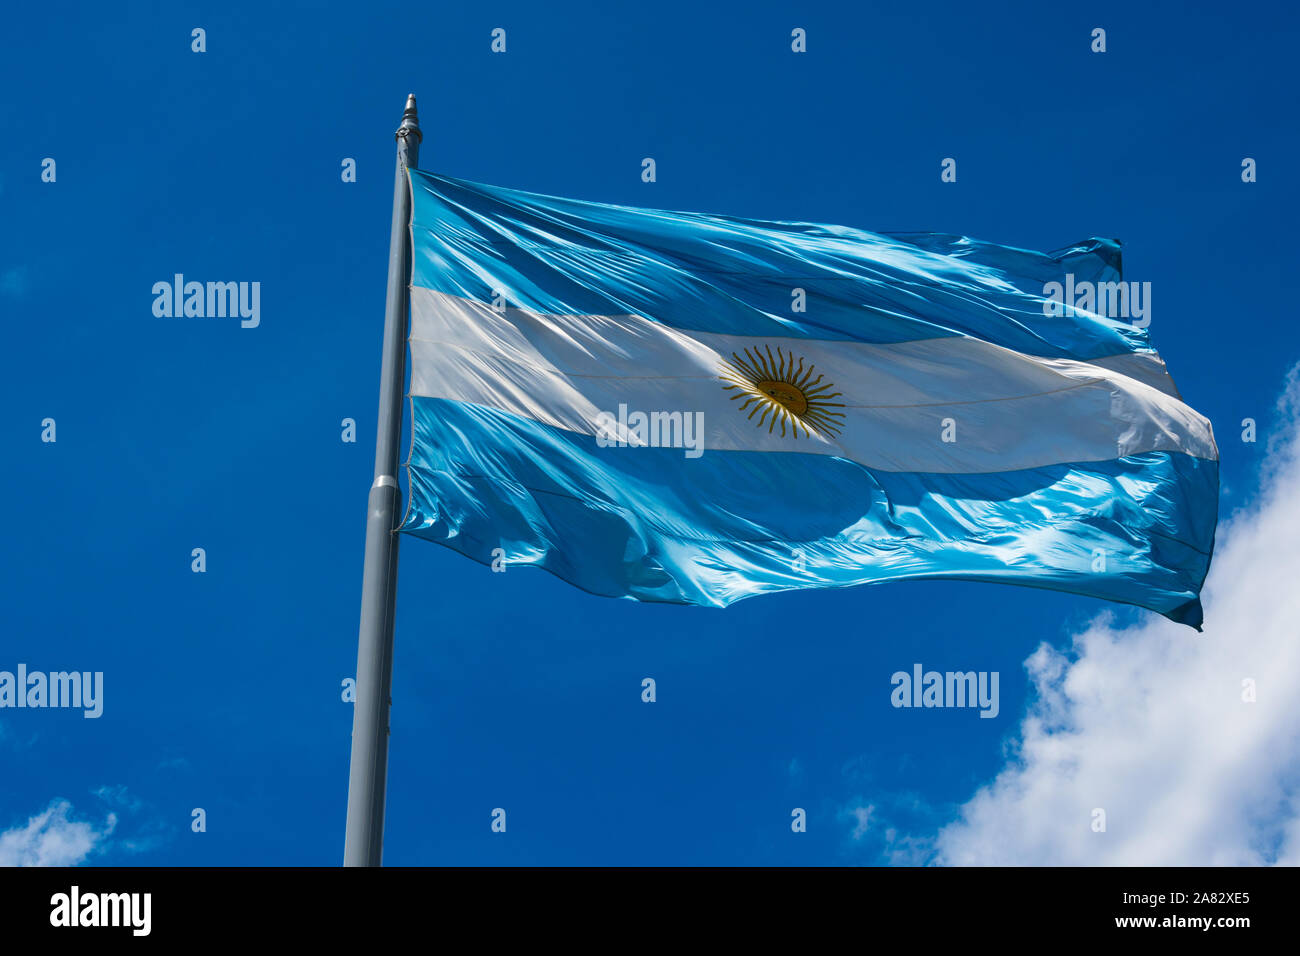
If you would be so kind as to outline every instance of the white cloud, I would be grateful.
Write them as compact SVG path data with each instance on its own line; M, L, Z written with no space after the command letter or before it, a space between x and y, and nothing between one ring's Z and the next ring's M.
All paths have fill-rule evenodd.
M93 823L71 819L72 806L67 800L55 800L42 812L30 818L26 824L0 833L0 866L70 866L80 864L111 835L118 821L114 813L109 813L102 827L96 827Z
M1206 621L1203 635L1153 616L1137 626L1119 629L1105 616L1076 637L1068 655L1043 644L1026 663L1039 698L1021 724L1014 756L990 784L980 789L932 839L935 863L993 865L1233 865L1300 862L1300 377L1294 369L1278 411L1286 433L1269 445L1257 500L1222 525L1204 596ZM1256 682L1257 703L1243 702L1243 679ZM1106 811L1106 832L1092 831L1094 807Z

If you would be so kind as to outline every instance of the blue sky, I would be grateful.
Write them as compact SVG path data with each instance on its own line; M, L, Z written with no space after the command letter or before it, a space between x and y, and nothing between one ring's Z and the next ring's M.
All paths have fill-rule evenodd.
M1044 710L1098 742L1078 766L1113 783L1118 805L1151 809L1160 781L1105 760L1122 711L1052 697L1062 667L1111 695L1153 680L1154 710L1175 717L1210 693L1190 676L1232 669L1253 639L1281 633L1278 616L1230 630L1293 596L1242 591L1297 555L1274 536L1297 509L1256 489L1293 487L1285 462L1293 421L1278 405L1300 338L1289 305L1296 198L1292 9L1242 11L1172 4L28 5L14 10L0 41L0 309L9 345L5 351L2 479L10 524L2 562L0 669L104 671L104 716L88 721L75 711L0 710L0 833L63 829L86 864L336 864L341 859L352 709L339 696L354 671L366 495L371 475L393 172L393 134L407 92L417 93L424 135L421 167L473 180L584 200L955 234L1047 251L1093 235L1124 240L1126 279L1152 282L1152 337L1188 402L1214 422L1222 455L1222 513L1247 508L1237 549L1243 568L1206 602L1206 634L1064 593L937 581L765 596L722 611L589 597L539 570L500 574L429 543L406 538L402 546L385 861L390 864L846 864L987 861L1001 842L1016 862L1078 859L1097 850L1052 841L1071 800L1090 801L1085 781L1041 769L1059 796L1022 807L1005 794L1034 778ZM1002 713L894 710L889 675L913 664L1000 673ZM1267 820L1213 839L1235 839L1265 862L1286 854L1296 776L1294 757L1274 758L1273 790L1203 797L1209 815L1238 813ZM178 273L197 279L261 282L261 323L154 317L151 288ZM1127 860L1208 862L1230 853L1185 839L1170 856L1167 845L1124 844ZM1296 677L1291 641L1253 645L1250 667ZM1033 843L1016 844L1008 807L1040 822ZM1264 744L1291 741L1294 719L1274 712ZM1161 741L1136 710L1128 737ZM940 182L940 160L958 160L958 182ZM792 834L789 812L808 810L808 833ZM1256 418L1261 440L1240 441L1242 418ZM790 52L790 30L807 30L808 53ZM1243 157L1258 160L1259 182L1241 182ZM358 442L340 442L340 420L358 421ZM207 573L190 572L191 548L206 549ZM507 30L507 53L490 52L490 30ZM1107 53L1090 52L1090 31L1107 29ZM1253 570L1250 556L1274 543L1276 559ZM490 811L508 810L505 835L490 832ZM642 677L654 677L659 699L641 703ZM191 809L207 811L207 832L190 832ZM40 441L42 419L57 420L57 443ZM191 29L206 29L207 52L191 52ZM641 158L654 157L657 183L641 181ZM357 182L339 177L343 158L355 158ZM41 182L45 157L57 161L57 181ZM1199 807L1192 776L1179 806Z

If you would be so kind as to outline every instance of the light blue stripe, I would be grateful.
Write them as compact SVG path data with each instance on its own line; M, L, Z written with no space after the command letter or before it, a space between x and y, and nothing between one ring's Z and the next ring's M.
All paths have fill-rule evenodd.
M1209 563L1217 510L1217 463L1180 454L1151 453L1115 460L979 475L880 473L844 459L794 453L710 452L689 460L680 449L598 447L595 439L473 404L413 397L413 451L408 464L410 503L402 531L447 545L485 564L500 547L508 564L536 564L590 593L676 603L722 605L763 592L809 587L844 586L907 578L952 578L1012 583L1066 591L1146 607L1199 628L1202 611L1197 597Z
M1088 314L1048 318L1043 312L1043 286L1072 273L1077 281L1111 281L1120 278L1120 250L1116 241L1093 239L1048 255L942 234L878 234L848 227L763 221L625 207L551 197L412 171L414 260L413 285L488 303L500 292L509 306L550 314L639 315L675 327L706 332L888 343L965 334L1031 355L1085 360L1151 349L1145 329ZM806 312L792 312L793 288L806 290Z

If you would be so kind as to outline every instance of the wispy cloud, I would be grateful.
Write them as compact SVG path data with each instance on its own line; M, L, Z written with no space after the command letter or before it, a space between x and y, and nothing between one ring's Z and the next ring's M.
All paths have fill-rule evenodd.
M786 774L788 783L794 787L802 784L806 776L804 767L797 757L793 757L786 766Z
M0 833L0 866L72 866L82 863L93 853L101 849L116 827L118 817L110 811L102 825L72 818L73 807L67 800L56 799L47 808L29 819L26 824Z
M1026 663L1037 699L1022 722L1011 759L996 778L961 807L955 820L924 840L931 861L944 864L1221 865L1300 863L1300 708L1294 704L1300 678L1300 476L1300 379L1294 369L1279 407L1284 432L1269 445L1258 498L1221 527L1205 598L1206 626L1201 636L1157 617L1124 629L1105 616L1076 636L1068 653L1043 644ZM1105 813L1105 832L1097 830L1098 810Z
M872 804L863 804L859 801L844 811L843 816L853 821L853 827L849 837L854 840L861 840L868 831L875 808Z
M22 266L0 269L0 294L16 298L25 295L29 286L27 268Z
M133 794L122 784L102 786L92 792L110 808L120 814L125 824L113 840L114 850L129 854L150 852L164 845L171 839L174 829L165 819L159 816L153 806Z
M94 795L111 807L126 812L134 812L139 810L143 805L141 801L130 793L124 785L119 784L111 786L101 786L93 791Z

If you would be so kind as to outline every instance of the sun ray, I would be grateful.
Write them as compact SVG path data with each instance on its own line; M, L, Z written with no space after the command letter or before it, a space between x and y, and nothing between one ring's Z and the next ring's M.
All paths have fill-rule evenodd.
M804 358L778 345L774 355L772 345L750 348L731 353L731 361L722 360L718 371L724 389L736 393L729 396L732 400L743 399L737 407L742 412L748 410L747 418L761 429L766 423L769 434L775 435L779 421L781 437L814 437L825 439L837 437L845 426L846 414L840 410L848 405L832 400L844 396L811 364L806 364Z

